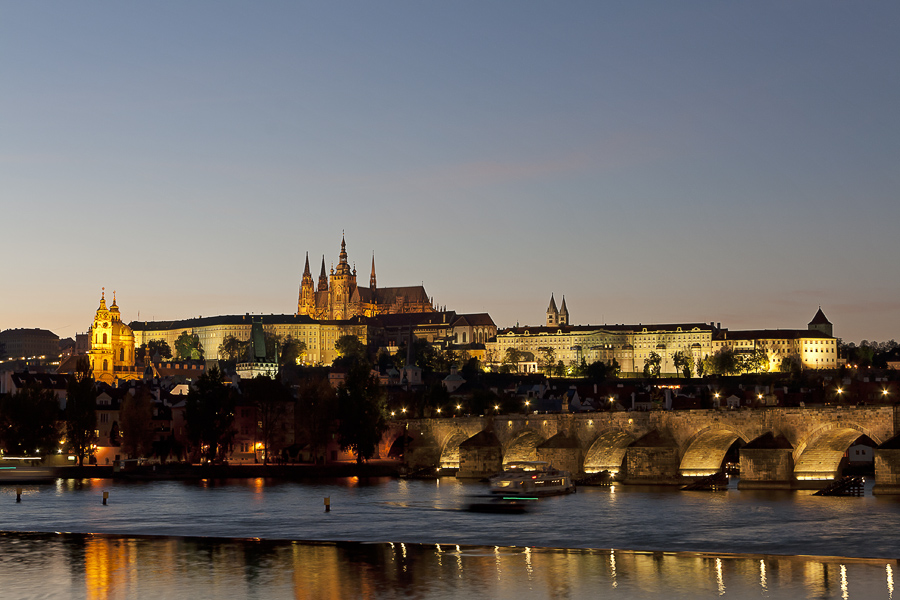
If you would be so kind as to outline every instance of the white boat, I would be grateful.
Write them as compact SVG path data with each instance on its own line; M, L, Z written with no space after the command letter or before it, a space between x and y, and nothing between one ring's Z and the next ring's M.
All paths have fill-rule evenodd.
M509 496L534 496L539 497L574 493L576 489L570 474L566 471L556 469L544 461L516 461L508 464L504 472L494 476L489 479L491 493Z

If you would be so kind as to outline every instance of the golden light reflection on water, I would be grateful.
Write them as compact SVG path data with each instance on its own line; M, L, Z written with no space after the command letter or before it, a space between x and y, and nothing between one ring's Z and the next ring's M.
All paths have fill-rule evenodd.
M766 565L764 560L760 559L759 563L760 567L760 586L763 591L767 591Z
M893 598L893 562L793 557L584 550L430 545L275 542L263 540L239 540L0 533L0 571L5 597L36 596L43 585L66 590L53 596L111 600L134 597L201 597L238 598L263 595L268 598L427 598L443 599L459 597L510 599L598 597L604 587L618 597L699 598L721 596L732 598Z

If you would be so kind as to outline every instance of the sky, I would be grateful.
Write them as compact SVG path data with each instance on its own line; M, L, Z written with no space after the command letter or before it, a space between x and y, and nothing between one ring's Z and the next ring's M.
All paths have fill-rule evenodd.
M227 314L295 313L306 252L316 277L322 260L337 263L342 233L365 286L374 252L379 286L423 285L437 304L459 312L489 312L499 327L542 324L551 295L566 300L573 324L720 322L729 329L805 328L820 305L843 341L900 339L900 167L900 3L892 2L473 2L254 2L214 1L127 3L0 0L0 238L6 266L0 289L0 329L38 326L66 338L89 329L102 290L115 291L124 320L163 320Z

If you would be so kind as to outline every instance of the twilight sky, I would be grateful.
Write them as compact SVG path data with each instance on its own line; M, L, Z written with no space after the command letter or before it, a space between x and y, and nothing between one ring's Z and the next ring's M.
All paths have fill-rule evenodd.
M820 304L844 341L900 339L900 167L900 2L413 2L23 2L0 0L0 202L5 271L0 288L0 329L40 326L66 338L89 328L103 286L116 291L124 320L174 319L223 314L295 312L305 252L317 276L322 256L336 263L342 233L365 286L374 250L380 286L424 284L437 303L459 312L489 312L499 326L542 323L551 292L566 299L574 324L718 321L728 328L804 328Z

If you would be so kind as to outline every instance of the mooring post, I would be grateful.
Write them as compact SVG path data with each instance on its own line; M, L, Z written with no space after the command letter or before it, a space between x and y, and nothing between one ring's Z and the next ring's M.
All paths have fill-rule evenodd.
M102 503L104 506L107 505L108 497L109 497L109 493L108 491L104 491L103 494L103 498Z
M325 512L330 512L330 497L326 497L324 498Z
M16 491L16 501L17 503L21 502L22 488L17 486Z

